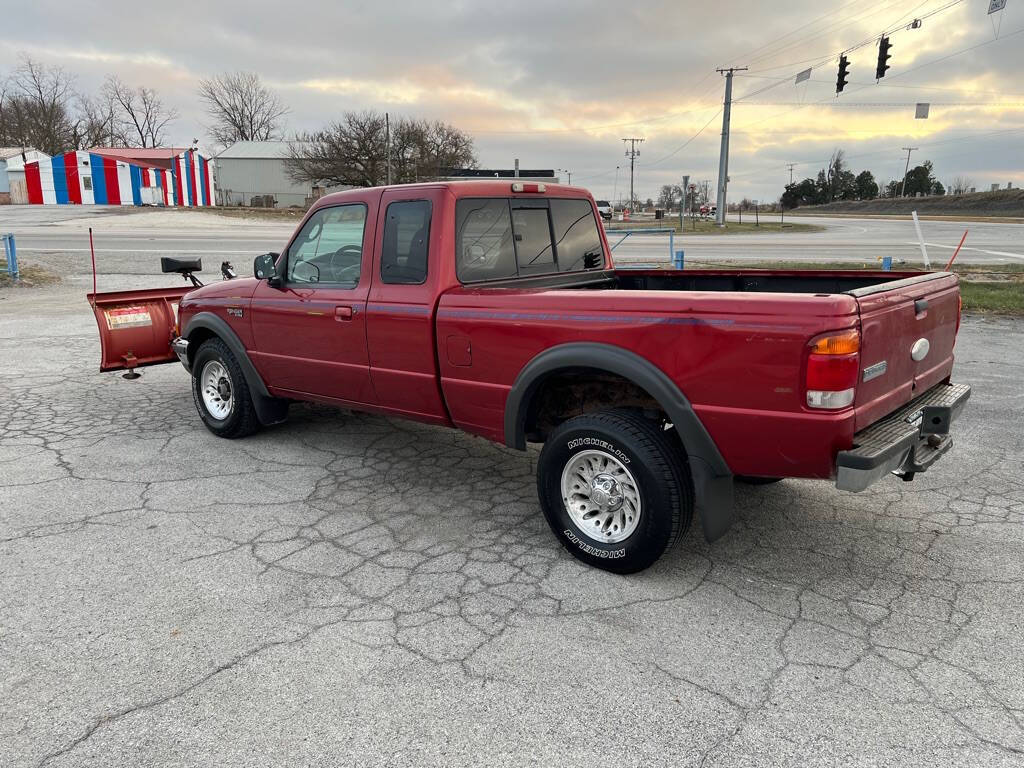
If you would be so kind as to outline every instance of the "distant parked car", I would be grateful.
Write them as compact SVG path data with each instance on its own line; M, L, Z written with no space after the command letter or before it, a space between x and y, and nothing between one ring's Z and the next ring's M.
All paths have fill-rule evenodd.
M596 203L597 209L602 219L607 221L611 221L613 214L613 209L611 203L605 200L597 200Z

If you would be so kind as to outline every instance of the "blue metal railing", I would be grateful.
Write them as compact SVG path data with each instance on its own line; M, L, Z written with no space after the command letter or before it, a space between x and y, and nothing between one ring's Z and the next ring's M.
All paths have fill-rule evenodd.
M611 245L612 252L619 245L632 235L651 234L669 234L669 239L668 248L670 261L675 269L683 269L683 250L677 251L674 248L674 240L675 228L640 228L636 229L607 229L605 234L610 235L614 234L623 236Z
M10 274L13 281L19 281L19 274L16 251L15 240L13 233L6 233L1 236L3 241L6 259L5 266L0 267L0 271L4 271Z

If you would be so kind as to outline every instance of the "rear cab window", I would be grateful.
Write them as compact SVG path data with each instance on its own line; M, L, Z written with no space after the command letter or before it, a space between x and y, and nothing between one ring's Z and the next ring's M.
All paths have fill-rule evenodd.
M604 255L601 237L590 200L581 198L544 198L535 200L520 198L461 198L456 204L456 261L458 278L465 283L592 269L604 269ZM588 267L588 255L597 263Z

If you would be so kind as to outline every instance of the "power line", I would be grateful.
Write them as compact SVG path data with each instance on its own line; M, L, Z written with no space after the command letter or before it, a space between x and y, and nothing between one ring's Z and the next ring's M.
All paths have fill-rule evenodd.
M691 143L703 133L710 125L722 112L722 108L719 108L697 132L668 154L654 162L640 164L644 168L652 168L669 159L675 155Z
M837 21L824 27L813 35L791 43L768 54L764 54L754 59L749 59L750 63L780 55L787 51L807 45L809 41L814 40L827 34L832 34L858 23L862 24L868 19L892 9L891 7L885 7L879 8L879 5L890 5L884 2L868 8L863 13L852 18ZM768 68L760 71L768 71L790 66L786 64ZM829 54L828 58L832 58L839 54ZM921 5L929 1L925 0Z
M898 21L884 28L881 33L861 40L849 47L838 51L833 51L816 57L788 63L753 71L754 73L770 71L798 66L813 62L818 66L837 57L843 53L848 53L876 42L878 38L902 30L902 21L930 0L926 0L913 9L903 14ZM947 4L916 18L923 20L945 11L963 2L965 0L952 0ZM789 74L783 80L789 79Z
M868 82L850 81L848 85L872 87L938 91L953 93L973 93L994 95L1002 97L1011 96L1024 96L1024 93L1011 93L973 88L952 88L937 86L896 84L883 81L879 82ZM753 75L749 73L735 76L754 79L766 79L778 83L778 78L759 75ZM828 80L816 78L808 78L805 82L832 84L833 80ZM788 82L792 79L788 76L781 81Z
M985 45L997 42L996 38L960 50L934 60L926 62L911 69L902 71L887 76L891 79L905 75L931 65L977 49ZM757 125L769 120L773 120L801 109L812 106L819 106L836 100L832 97L822 100L803 104L781 113L764 118L749 125ZM1004 40L1024 32L1024 27L997 39ZM865 85L864 87L856 89L851 93L857 93L873 85Z

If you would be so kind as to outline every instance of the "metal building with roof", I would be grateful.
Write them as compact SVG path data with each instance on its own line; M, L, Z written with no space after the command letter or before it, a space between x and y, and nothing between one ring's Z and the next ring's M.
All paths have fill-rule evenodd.
M171 170L176 157L189 151L190 147L142 148L122 148L94 147L85 151L129 163Z
M226 205L274 205L278 207L305 206L312 192L312 185L294 182L287 174L286 163L293 141L237 141L214 158L217 182L218 203Z
M1 147L0 152L0 204L23 204L28 202L27 188L25 182L24 167L27 162L33 162L48 159L48 155L33 148L13 147Z
M26 163L24 167L25 184L28 204L91 205L146 205L188 207L202 207L215 205L216 194L211 161L192 148L167 157L167 167L123 159L123 151L98 148L90 151L75 151Z

